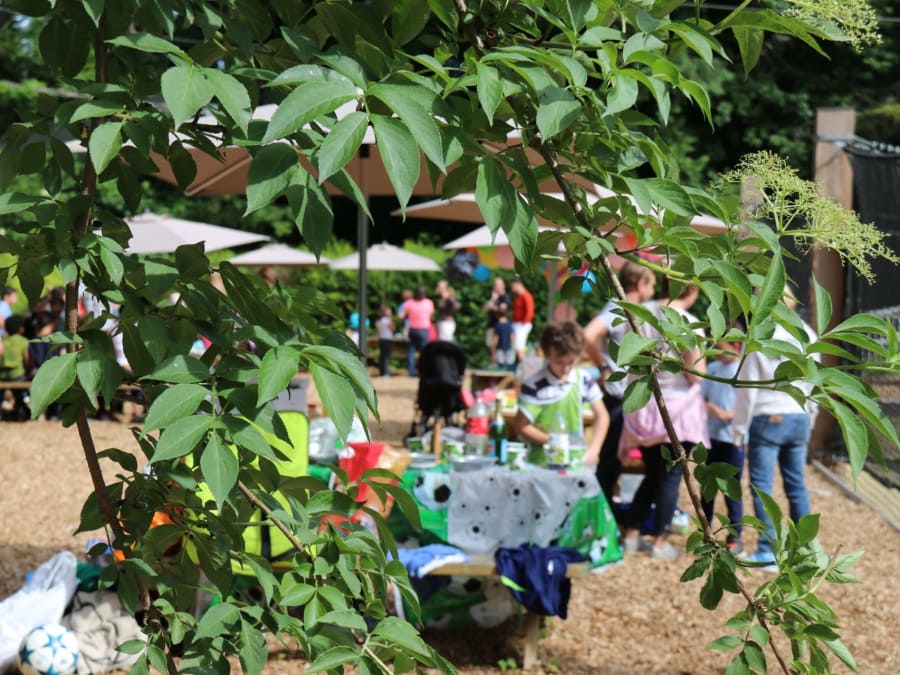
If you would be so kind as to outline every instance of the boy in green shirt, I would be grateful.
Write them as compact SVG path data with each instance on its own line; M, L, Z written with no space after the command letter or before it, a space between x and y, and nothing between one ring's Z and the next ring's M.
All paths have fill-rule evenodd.
M25 326L25 319L20 315L12 315L5 320L6 333L0 341L0 381L24 381L28 364L28 339L24 336ZM31 416L26 401L26 391L22 389L12 390L15 406L12 414L14 419L25 420Z

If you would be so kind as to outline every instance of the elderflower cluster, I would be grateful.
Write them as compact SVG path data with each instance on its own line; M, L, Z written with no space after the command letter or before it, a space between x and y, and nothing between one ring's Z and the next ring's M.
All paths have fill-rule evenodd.
M846 209L822 193L815 182L802 179L786 161L771 152L761 151L744 157L735 169L722 175L715 185L720 188L732 183L752 183L759 193L754 215L757 219L772 221L779 237L792 237L803 248L816 244L837 252L843 261L853 266L859 274L871 283L875 278L869 261L873 258L881 258L897 264L900 260L885 243L885 235L871 223L862 223L855 212Z
M867 45L880 44L881 38L877 28L877 15L874 8L864 0L787 0L789 7L785 13L808 23L829 22L839 27L846 37L847 41L858 51Z

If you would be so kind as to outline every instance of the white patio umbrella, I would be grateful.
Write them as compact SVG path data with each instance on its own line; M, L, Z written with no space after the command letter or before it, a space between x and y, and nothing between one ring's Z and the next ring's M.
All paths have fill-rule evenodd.
M287 246L283 244L271 244L257 249L240 254L230 259L230 263L236 266L275 266L294 267L315 266L328 264L330 260L324 257L316 258L314 254Z
M124 219L132 233L132 237L126 250L128 253L149 254L174 252L179 245L203 243L206 251L221 250L269 240L268 236L220 226L177 218L167 215L148 212Z
M434 260L411 252L384 242L370 247L365 254L366 270L377 270L386 272L395 271L441 271L441 267ZM336 270L360 270L360 276L364 277L359 252L355 252L346 256L331 261L329 268ZM387 275L385 275L382 286L382 303L386 296ZM361 318L366 315L360 312ZM361 320L360 327L365 323Z

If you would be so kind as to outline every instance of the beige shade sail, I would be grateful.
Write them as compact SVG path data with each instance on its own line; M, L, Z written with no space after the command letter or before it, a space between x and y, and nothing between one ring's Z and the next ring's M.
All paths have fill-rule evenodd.
M329 264L330 260L324 257L317 258L314 254L287 246L283 244L271 244L257 249L240 254L230 259L230 263L236 266L274 266L293 267L316 266Z
M222 250L270 240L268 236L216 225L177 218L168 215L151 213L143 213L124 220L133 234L125 252L143 254L166 253L174 252L179 246L199 243L203 243L205 251Z

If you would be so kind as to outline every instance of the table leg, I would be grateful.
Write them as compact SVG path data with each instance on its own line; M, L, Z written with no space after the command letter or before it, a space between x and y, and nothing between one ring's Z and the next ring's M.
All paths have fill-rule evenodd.
M541 619L541 615L527 610L526 615L526 624L525 645L523 659L523 669L529 669L537 663L538 657L538 642L540 637Z

